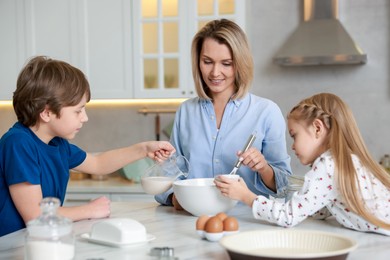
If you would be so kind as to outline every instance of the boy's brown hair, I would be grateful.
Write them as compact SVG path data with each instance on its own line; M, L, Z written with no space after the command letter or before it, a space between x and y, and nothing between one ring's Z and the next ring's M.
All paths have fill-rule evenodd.
M89 84L83 72L69 64L63 61L51 59L45 56L38 56L33 58L27 63L18 76L16 90L13 95L13 105L18 121L28 127L36 125L38 121L39 115L46 107L59 117L61 109L64 107L77 105L85 94L88 102L91 96Z

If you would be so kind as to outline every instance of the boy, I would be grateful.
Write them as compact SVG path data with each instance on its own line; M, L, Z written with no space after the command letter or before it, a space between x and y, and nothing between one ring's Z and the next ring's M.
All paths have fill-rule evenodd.
M22 70L17 81L17 87L13 97L13 105L18 121L0 140L0 222L0 237L25 227L25 223L39 216L40 212L39 203L44 197L58 197L63 204L69 177L69 168L92 174L102 175L110 173L132 162L147 156L158 161L166 160L176 150L167 142L160 142L154 141L139 143L128 147L112 150L95 155L87 153L67 141L74 138L84 123L89 121L84 107L90 99L90 90L88 82L81 71L67 63L39 56L30 60ZM72 207L60 207L58 213L75 221L84 219L109 217L110 213L110 202L105 196L94 200L85 205Z

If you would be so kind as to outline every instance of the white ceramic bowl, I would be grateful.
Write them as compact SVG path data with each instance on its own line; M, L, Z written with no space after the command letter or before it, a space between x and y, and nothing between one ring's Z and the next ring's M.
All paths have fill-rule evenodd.
M209 215L209 216L214 215L220 212L226 212L232 208L237 204L237 201L224 197L221 193L216 187L214 183L214 178L200 178L196 179L177 180L173 184L173 190L176 197L178 201L183 208L194 216Z
M335 260L346 259L349 252L357 248L357 242L347 237L332 233L312 230L284 229L286 230L260 230L244 232L223 237L219 242L227 251L232 260L237 259L255 259L259 260L272 259L322 259Z

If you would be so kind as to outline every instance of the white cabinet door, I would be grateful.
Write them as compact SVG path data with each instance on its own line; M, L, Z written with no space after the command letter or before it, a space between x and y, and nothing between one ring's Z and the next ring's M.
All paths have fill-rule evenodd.
M246 1L240 0L227 0L223 1L219 0L173 0L169 1L159 0L152 1L146 0L132 0L132 30L134 42L133 48L134 76L135 81L134 88L134 98L188 98L196 96L192 77L191 58L190 50L193 37L200 28L209 21L215 19L227 18L237 22L244 30L245 26L245 9Z
M105 98L132 98L132 78L131 57L130 20L130 0L84 0L77 2L77 9L79 17L80 27L78 36L80 45L78 47L80 51L82 66L89 80L92 92L92 98L96 99Z
M137 98L184 98L196 96L191 78L189 63L190 53L189 54L190 46L189 36L193 33L188 27L188 21L192 21L188 14L189 1L178 0L168 1L157 0L157 1L138 0L132 1L132 23L134 43L133 60L134 64L134 78L136 83L134 86L134 96Z
M0 0L0 33L1 37L0 44L0 100L11 100L16 87L16 82L18 73L24 62L26 54L24 29L25 23L25 19L23 14L24 6L20 1L8 0Z
M1 88L0 99L12 100L12 94L16 87L17 76L28 60L34 56L42 55L68 62L77 67L80 63L77 62L77 56L75 31L78 25L73 22L75 21L73 0L20 0L16 1L12 0L0 0L0 32L2 36L0 43L0 69L1 73L0 82Z
M43 55L58 59L63 60L81 69L86 75L90 83L93 98L133 98L132 85L131 51L130 26L130 0L0 0L0 7L0 90L0 99L12 100L12 94L16 87L17 75L29 58L38 55Z
M72 39L73 29L71 25L72 18L71 1L55 0L35 0L33 1L25 1L26 5L26 15L27 23L26 34L27 54L29 59L30 56L45 55L57 59L72 63Z

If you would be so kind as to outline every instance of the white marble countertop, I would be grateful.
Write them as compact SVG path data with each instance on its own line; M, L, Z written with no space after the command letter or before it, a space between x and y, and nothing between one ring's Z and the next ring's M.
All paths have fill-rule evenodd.
M127 217L137 220L145 226L148 233L154 235L157 239L137 247L131 247L117 248L90 243L80 238L80 234L89 232L93 223L101 220L87 220L74 223L74 231L76 235L76 260L101 260L154 259L149 253L153 247L173 247L175 255L178 259L229 259L227 252L218 242L210 242L199 238L195 230L195 223L197 218L183 211L177 211L171 207L158 206L155 202L112 202L112 217ZM370 259L381 260L389 259L390 253L390 238L382 235L366 233L349 230L340 226L333 218L323 221L309 218L293 229L308 229L332 232L350 237L358 241L358 248L349 254L347 260L365 260ZM23 243L24 229L0 238L0 259L21 260L25 257ZM255 220L252 216L249 208L240 204L227 214L237 217L240 225L240 232L252 230L284 229L268 223Z

